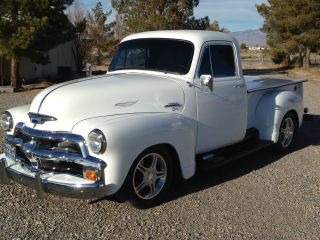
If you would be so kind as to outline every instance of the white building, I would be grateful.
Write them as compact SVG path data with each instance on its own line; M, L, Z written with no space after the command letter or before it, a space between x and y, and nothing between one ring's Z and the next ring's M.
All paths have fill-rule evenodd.
M248 49L252 51L261 51L265 49L265 47L261 46L249 46Z
M60 74L71 75L76 72L76 61L73 53L74 49L74 41L69 41L71 42L64 43L48 51L47 51L50 61L50 63L46 65L37 64L33 62L28 58L22 57L19 60L19 73L20 79L25 79L25 83L33 79L43 80L58 79ZM6 60L0 53L0 86L7 86L11 84L10 75L11 77L11 67L10 60ZM65 81L72 76L63 76Z

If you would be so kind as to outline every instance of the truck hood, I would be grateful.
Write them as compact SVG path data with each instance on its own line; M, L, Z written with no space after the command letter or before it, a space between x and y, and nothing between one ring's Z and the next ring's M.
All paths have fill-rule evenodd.
M55 85L46 89L38 94L33 101L30 108L30 112L56 117L57 121L50 121L34 126L30 122L26 124L37 129L59 131L71 131L74 125L83 120L97 117L118 115L125 114L150 113L173 112L178 113L182 111L185 102L185 98L183 90L177 80L171 78L147 75L145 74L128 74L107 75L103 76L86 78Z

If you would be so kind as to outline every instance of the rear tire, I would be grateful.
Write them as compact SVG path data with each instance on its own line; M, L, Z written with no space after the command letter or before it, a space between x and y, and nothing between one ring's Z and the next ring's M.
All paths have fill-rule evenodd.
M142 209L150 208L160 204L164 201L172 185L173 179L173 159L170 153L166 148L158 147L154 147L148 149L139 155L131 168L127 178L127 185L130 192L131 197L130 202L134 207Z
M280 125L279 132L279 137L277 142L275 146L276 146L276 148L280 150L287 149L291 147L294 140L297 124L295 117L292 113L288 112L284 117Z

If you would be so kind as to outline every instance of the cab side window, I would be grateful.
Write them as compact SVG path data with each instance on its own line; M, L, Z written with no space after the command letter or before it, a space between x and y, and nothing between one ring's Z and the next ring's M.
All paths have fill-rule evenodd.
M199 74L199 78L202 75L212 75L211 68L210 58L209 47L207 47L204 52L203 55L200 66Z
M212 65L213 77L231 77L236 76L236 71L234 55L233 47L230 45L212 45L211 47L210 45L211 61Z

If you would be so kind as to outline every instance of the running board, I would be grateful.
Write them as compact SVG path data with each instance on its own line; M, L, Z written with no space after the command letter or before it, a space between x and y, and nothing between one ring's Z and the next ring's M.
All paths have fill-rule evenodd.
M230 146L220 149L207 153L203 154L197 156L197 162L200 168L204 168L206 169L223 165L235 160L242 158L255 152L270 146L275 143L271 141L261 140L257 142L248 141L250 142L245 142Z

